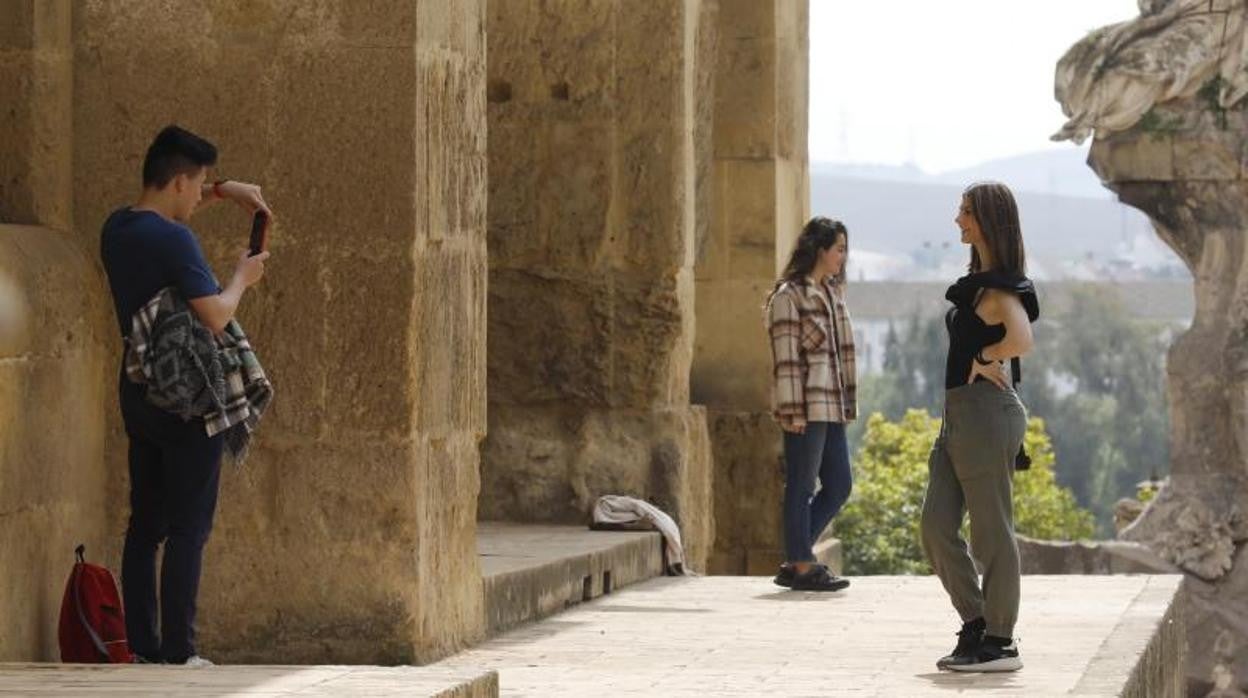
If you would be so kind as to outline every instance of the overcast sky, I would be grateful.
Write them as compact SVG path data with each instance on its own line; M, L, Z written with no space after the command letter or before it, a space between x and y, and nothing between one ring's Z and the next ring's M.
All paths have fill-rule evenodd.
M812 161L900 164L911 162L931 173L966 167L991 159L1056 147L1075 147L1068 143L1056 144L1047 140L1065 121L1053 94L1054 65L1067 49L1090 30L1138 16L1137 0L810 0L810 156Z

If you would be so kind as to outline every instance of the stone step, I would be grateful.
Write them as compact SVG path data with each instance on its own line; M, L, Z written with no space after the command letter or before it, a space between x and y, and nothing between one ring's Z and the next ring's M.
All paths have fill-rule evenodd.
M80 696L129 698L177 696L183 698L214 696L281 696L320 697L397 695L436 698L495 698L500 694L497 672L468 667L292 666L229 665L200 668L153 665L119 665L0 663L0 696Z
M619 588L663 574L662 538L657 532L594 531L582 526L523 524L496 522L478 522L477 542L482 576L487 635L493 636L524 623L544 618L580 603L611 593Z

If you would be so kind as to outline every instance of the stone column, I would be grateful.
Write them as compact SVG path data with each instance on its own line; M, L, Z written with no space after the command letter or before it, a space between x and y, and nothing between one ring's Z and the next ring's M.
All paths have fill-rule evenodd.
M1172 437L1171 482L1121 537L1145 543L1189 574L1189 685L1201 693L1220 680L1248 689L1248 637L1243 632L1248 616L1242 601L1248 594L1248 563L1243 552L1248 539L1248 237L1248 114L1244 104L1224 111L1201 95L1154 106L1152 116L1128 130L1095 140L1088 162L1123 201L1149 214L1160 237L1184 260L1194 277L1196 310L1192 325L1170 348L1167 365Z
M715 79L712 216L709 236L700 250L696 270L698 321L692 376L693 401L709 407L715 469L716 546L711 571L730 574L772 572L783 558L780 506L783 486L779 432L769 416L771 393L771 357L761 308L791 245L809 213L809 189L807 143L808 5L786 0L721 0L718 17L718 56Z
M260 183L277 216L266 278L243 299L240 316L278 391L245 466L226 469L201 592L202 651L228 662L403 663L428 661L453 651L482 634L481 594L475 548L478 442L484 435L485 249L485 1L352 3L340 0L168 4L154 0L74 3L75 49L74 131L75 211L80 235L95 236L106 213L136 196L143 151L159 128L174 121L216 142L222 153L215 175ZM193 223L220 278L228 276L245 241L249 219L237 206L217 204Z
M585 523L594 500L605 493L646 497L675 516L681 525L691 563L700 569L710 543L709 456L704 411L689 405L689 378L694 322L693 258L697 226L699 90L709 66L697 59L709 6L702 0L658 0L651 2L557 0L545 3L495 2L489 9L489 156L490 160L489 435L483 450L481 516L488 519Z
M6 124L0 134L0 208L0 222L44 225L64 230L69 227L71 206L70 181L72 113L70 107L73 81L71 31L71 4L69 0L12 0L6 3L0 19L0 94L5 95Z
M110 525L119 519L107 515L122 495L120 476L105 469L106 409L115 403L115 369L111 351L116 335L103 279L94 260L96 250L69 232L71 209L70 95L72 91L71 4L68 0L11 0L0 10L0 95L4 95L4 117L0 131L0 522L0 568L8 574L0 590L0 617L7 619L0 635L0 661L59 661L55 622L76 545L85 544L90 561L115 564L121 543Z

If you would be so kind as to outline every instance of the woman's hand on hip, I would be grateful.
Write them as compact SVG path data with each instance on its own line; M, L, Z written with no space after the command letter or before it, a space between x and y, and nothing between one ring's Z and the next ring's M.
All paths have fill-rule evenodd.
M967 382L968 385L974 382L978 376L982 376L993 384L1002 389L1006 389L1010 387L1010 377L1005 362L1001 361L994 361L987 364L982 364L973 359L970 373Z

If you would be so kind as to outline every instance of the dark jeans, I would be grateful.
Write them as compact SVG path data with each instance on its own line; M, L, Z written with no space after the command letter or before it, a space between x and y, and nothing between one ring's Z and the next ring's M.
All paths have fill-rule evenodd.
M125 541L122 566L123 599L128 639L132 651L147 659L178 663L194 655L196 600L201 573L202 550L211 530L217 499L224 434L208 438L202 420L184 421L145 402L143 387L131 383L123 375L120 388L121 409L129 441L130 515ZM160 579L160 629L157 633L156 553L163 541L164 547Z
M784 450L786 465L786 481L784 503L784 525L786 556L789 562L815 561L812 547L828 524L836 515L848 499L852 488L852 477L844 423L809 422L803 434L784 433ZM820 485L817 495L815 489L817 477Z

